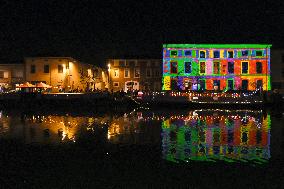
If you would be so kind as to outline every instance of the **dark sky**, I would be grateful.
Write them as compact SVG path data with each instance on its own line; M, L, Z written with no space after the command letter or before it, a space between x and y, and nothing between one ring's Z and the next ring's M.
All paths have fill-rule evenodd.
M272 43L274 47L284 47L284 3L279 0L270 1L252 0L254 1L226 0L211 1L207 0L169 1L150 1L134 0L130 1L108 0L95 1L77 0L34 0L20 1L2 0L0 6L0 60L12 61L21 59L25 56L70 56L89 63L103 64L105 58L119 57L136 55L148 57L161 58L162 44L167 43Z

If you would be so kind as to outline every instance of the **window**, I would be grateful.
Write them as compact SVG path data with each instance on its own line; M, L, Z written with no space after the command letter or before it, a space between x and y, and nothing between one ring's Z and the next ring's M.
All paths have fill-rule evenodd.
M124 72L124 78L129 78L130 76L129 69L125 69Z
M4 71L4 78L8 78L9 76L9 72L8 71Z
M257 52L256 50L256 56L263 56L263 51L258 50Z
M191 51L189 50L185 50L184 53L185 56L191 56Z
M248 62L242 62L242 74L247 74L248 72Z
M87 73L88 77L92 77L93 76L92 71L91 69L87 69Z
M213 85L215 90L220 90L220 80L213 80Z
M261 89L263 87L263 83L262 80L257 80L256 83L256 87L257 89Z
M213 54L214 58L220 58L220 52L218 51L214 51Z
M135 68L134 71L134 77L136 78L140 78L140 68Z
M8 71L0 71L0 78L3 79L3 78L7 79L9 74Z
M173 50L169 52L172 53L169 55L173 56L177 56L177 50Z
M129 66L132 66L136 63L134 61L129 61Z
M185 63L184 67L185 65L184 71L185 69L185 73L191 73L191 62L185 62Z
M63 73L63 65L58 65L58 73Z
M114 69L114 78L119 78L119 69Z
M146 77L151 77L151 69L148 69L147 67L146 72Z
M248 56L248 50L245 50L241 51L242 55L243 56Z
M156 69L155 72L155 76L157 77L161 76L160 75L159 69Z
M201 80L199 80L200 85L199 86L199 90L205 90L206 89L205 86L205 80L203 79Z
M205 62L200 62L200 73L203 73L204 75L205 71Z
M218 62L214 62L213 65L213 73L215 74L219 74L220 72L220 63Z
M261 74L262 72L262 63L260 62L256 62L256 73Z
M206 53L204 52L206 51L200 51L199 54L199 58L205 58Z
M170 72L173 73L177 73L178 71L177 66L177 62L171 62Z
M228 90L234 90L234 81L231 79L228 80L228 86L227 84L228 88L227 86Z
M113 82L113 86L115 87L119 87L119 82Z
M13 70L12 73L12 77L16 78L20 78L23 77L23 71L21 70Z
M228 62L228 73L230 74L234 74L234 62Z
M138 67L140 65L139 62L135 61L135 66Z
M242 80L242 90L247 90L248 88L248 80Z
M234 52L232 51L228 51L228 58L233 58L234 56Z
M36 71L36 66L35 65L31 65L30 69L30 73L35 73Z
M150 64L154 62L150 62L148 61L146 65L148 67L149 67L152 65Z
M124 66L125 65L125 61L119 61L119 66Z
M44 65L44 73L49 73L49 65Z
M126 68L127 67L129 67L129 62L127 60L125 63Z

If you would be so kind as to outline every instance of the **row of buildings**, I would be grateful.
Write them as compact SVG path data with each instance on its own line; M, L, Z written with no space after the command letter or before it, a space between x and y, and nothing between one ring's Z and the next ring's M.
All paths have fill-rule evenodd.
M144 90L161 91L161 76L162 72L161 67L161 59L111 59L107 60L107 68L103 68L90 64L84 63L70 57L26 57L23 62L11 63L4 63L0 64L0 84L1 90L15 89L19 84L27 82L34 84L42 82L52 86L52 91L57 92L61 89L67 92L76 90L80 91L84 91L97 89L102 90L107 90L105 89L116 91L122 90L126 91L130 89Z
M0 82L1 88L14 88L19 84L25 82L35 83L42 82L52 86L53 90L64 89L68 91L78 89L84 90L93 89L98 89L102 90L106 89L115 91L132 89L157 91L166 90L176 90L180 91L189 90L254 90L260 89L265 90L277 89L284 90L284 50L274 49L271 50L271 45L267 44L165 44L163 47L163 55L162 59L139 59L135 58L129 59L110 59L106 60L106 67L103 68L90 64L83 63L70 57L26 57L23 62L15 63L4 63L0 64Z
M26 57L23 62L14 63L12 64L8 63L0 64L0 82L1 90L10 89L15 89L18 85L22 83L27 82L34 84L42 82L52 86L52 90L56 92L60 90L68 91L79 90L84 90L93 89L97 88L102 90L106 88L108 84L108 75L107 71L101 68L94 65L88 64L83 63L70 57Z

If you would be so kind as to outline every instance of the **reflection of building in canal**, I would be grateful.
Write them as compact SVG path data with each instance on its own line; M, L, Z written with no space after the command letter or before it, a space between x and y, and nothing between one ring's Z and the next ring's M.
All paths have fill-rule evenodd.
M108 131L108 138L111 143L118 144L150 144L159 144L160 142L160 137L158 137L160 132L160 126L159 122L151 122L151 127L147 122L139 120L139 116L137 113L137 117L133 115L126 115L126 114L122 117L120 117L116 119L113 119L109 126Z
M41 115L32 115L12 116L4 115L3 116L1 112L0 125L0 135L4 137L15 138L22 138L26 143L37 142L49 142L56 143L62 141L71 141L75 142L78 135L91 129L97 124L94 123L104 123L108 117L75 117L68 115L61 116L53 115L49 115L45 116Z
M193 160L209 161L216 160L222 160L231 162L236 161L252 161L259 163L266 161L270 158L270 115L264 116L260 114L256 116L251 116L245 115L241 116L237 114L233 115L220 116L210 114L212 115L192 115L185 117L177 117L173 116L169 119L164 120L162 124L162 141L163 155L165 159L173 161L180 160L186 161Z

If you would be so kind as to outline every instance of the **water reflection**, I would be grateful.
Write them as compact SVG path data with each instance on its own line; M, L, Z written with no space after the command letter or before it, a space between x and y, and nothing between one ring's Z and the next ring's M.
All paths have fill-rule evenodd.
M194 110L196 111L172 112L133 112L122 115L109 115L75 116L66 114L64 115L45 115L15 114L0 112L0 138L17 138L21 139L26 143L55 143L76 142L87 138L92 142L100 142L116 144L148 144L161 146L161 153L163 158L167 160L176 162L183 161L187 162L194 161L210 161L247 162L262 163L267 162L270 157L270 131L271 121L270 114L260 111L238 110L233 111L225 110Z
M162 123L162 153L164 158L171 161L186 161L186 162L194 160L203 161L210 161L223 160L228 162L241 161L252 161L256 163L262 163L267 161L270 157L270 124L271 122L269 114L265 115L260 111L231 111L225 110L201 111L191 111L188 115L180 116L172 116L166 119Z

